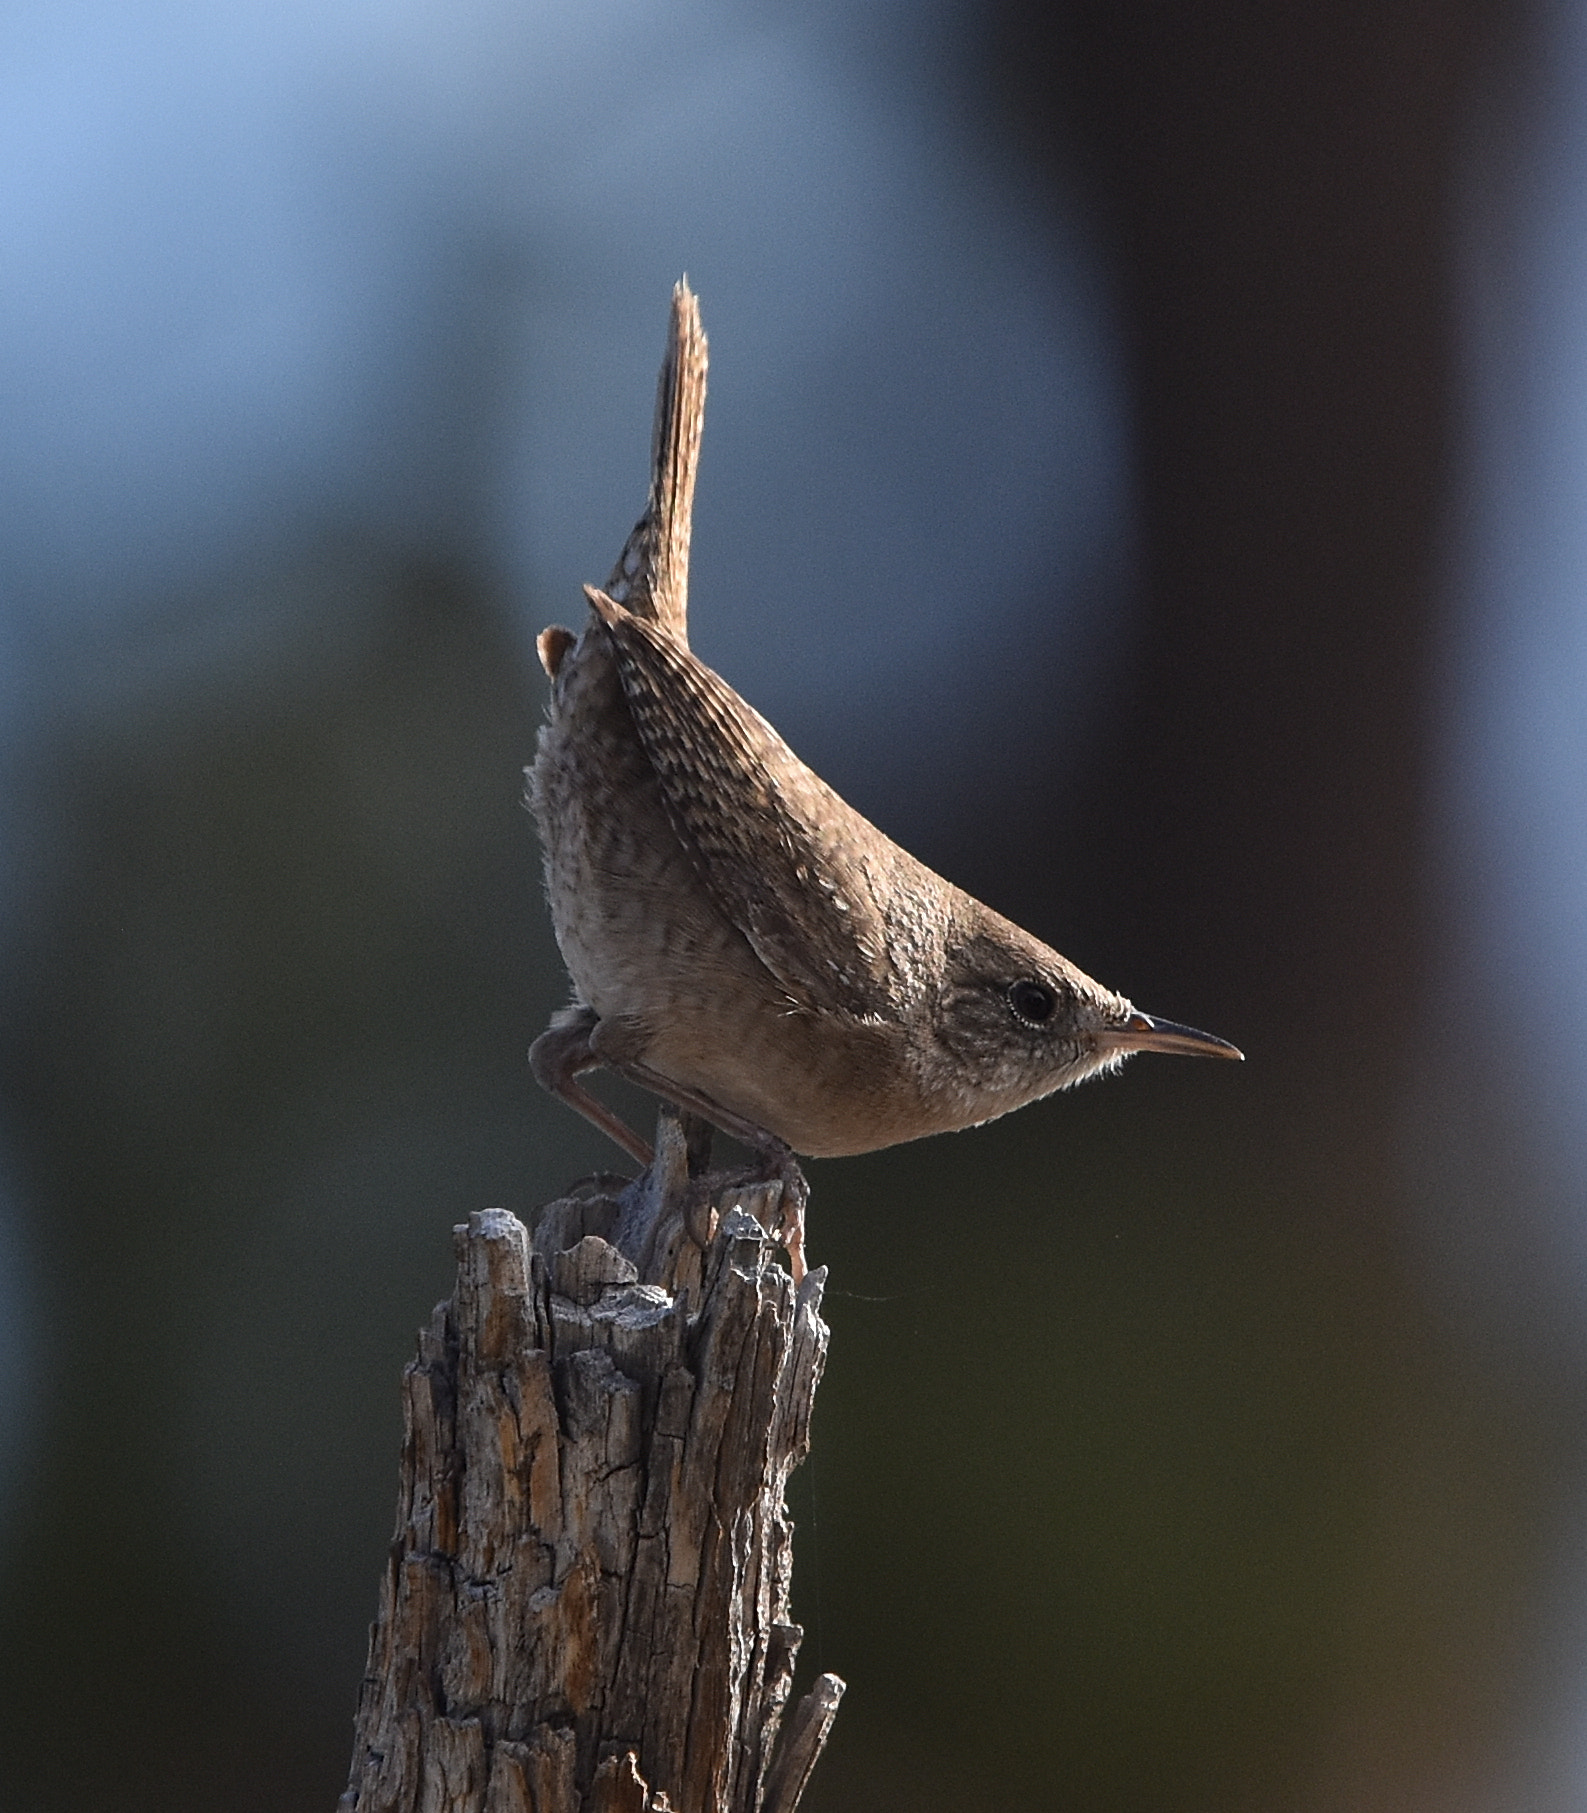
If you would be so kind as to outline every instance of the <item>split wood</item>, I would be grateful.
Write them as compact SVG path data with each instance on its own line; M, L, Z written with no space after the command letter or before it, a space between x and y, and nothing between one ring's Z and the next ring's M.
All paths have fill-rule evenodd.
M339 1813L794 1813L830 1729L844 1684L823 1674L782 1724L802 1632L790 1619L791 1527L783 1499L787 1476L808 1451L810 1409L829 1338L818 1312L825 1271L813 1271L796 1291L764 1226L776 1226L777 1186L724 1186L724 1173L690 1178L683 1132L664 1117L655 1168L632 1187L602 1179L541 1211L533 1240L505 1210L483 1210L456 1230L457 1290L436 1312L403 1379L405 1431L397 1522L360 1698L352 1773Z

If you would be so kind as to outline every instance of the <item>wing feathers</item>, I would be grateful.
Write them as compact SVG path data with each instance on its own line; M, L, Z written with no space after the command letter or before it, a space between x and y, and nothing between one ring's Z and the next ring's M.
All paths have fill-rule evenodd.
M796 758L770 725L679 641L594 588L586 588L592 607L607 631L637 732L659 781L668 817L717 906L741 932L797 1005L870 1017L887 1011L889 966L885 919L871 888L862 852L882 837Z

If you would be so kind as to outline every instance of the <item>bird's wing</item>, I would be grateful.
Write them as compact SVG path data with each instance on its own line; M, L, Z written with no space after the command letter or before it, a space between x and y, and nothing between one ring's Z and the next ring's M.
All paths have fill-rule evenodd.
M637 617L594 588L585 588L613 646L623 690L648 759L657 775L666 812L710 895L798 1006L868 1017L886 1013L890 967L878 865L892 846L795 756L772 727L712 670L658 626Z

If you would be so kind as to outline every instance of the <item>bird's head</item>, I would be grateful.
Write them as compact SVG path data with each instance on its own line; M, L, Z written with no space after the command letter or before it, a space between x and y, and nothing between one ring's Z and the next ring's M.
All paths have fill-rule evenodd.
M976 902L966 901L949 934L940 990L933 1005L931 1045L943 1064L940 1076L931 1079L961 1097L967 1124L990 1119L1091 1076L1111 1072L1134 1053L1150 1051L1241 1059L1238 1048L1214 1036L1140 1012L1126 999L1096 982L1061 955Z

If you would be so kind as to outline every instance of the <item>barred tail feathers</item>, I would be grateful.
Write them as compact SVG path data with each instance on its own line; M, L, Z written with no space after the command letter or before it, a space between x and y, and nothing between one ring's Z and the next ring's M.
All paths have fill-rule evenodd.
M652 447L652 478L646 510L632 532L604 590L636 616L653 621L681 644L687 646L687 595L692 506L698 463L707 379L707 341L701 325L698 303L685 278L674 287L666 352L659 377Z

